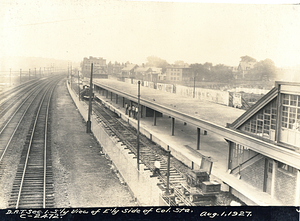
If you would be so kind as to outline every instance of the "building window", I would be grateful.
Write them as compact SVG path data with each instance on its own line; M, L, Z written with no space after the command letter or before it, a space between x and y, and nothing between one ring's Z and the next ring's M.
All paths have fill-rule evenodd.
M244 129L245 131L253 133L259 136L262 136L268 138L270 137L270 130L275 130L276 128L277 109L276 108L276 101L272 101L271 103L266 106L263 110L261 110L244 124Z
M290 173L296 174L297 170L294 168L286 164L279 162L278 163L278 168L282 169Z
M268 172L271 173L273 172L273 162L270 162L269 160L268 165Z
M281 123L282 128L286 128L291 130L295 130L299 132L300 132L300 96L294 95L283 94L282 97L282 101L283 105L282 110L282 119L281 117L282 125Z

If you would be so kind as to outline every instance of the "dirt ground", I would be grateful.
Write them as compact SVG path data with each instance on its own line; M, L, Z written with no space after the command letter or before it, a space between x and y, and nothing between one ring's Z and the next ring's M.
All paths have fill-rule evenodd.
M76 108L67 90L65 80L62 80L55 91L52 107L51 120L51 128L52 166L54 182L54 189L55 207L102 207L125 206L137 206L131 193L128 187L122 184L115 173L112 173L110 161L100 154L100 146L92 135L86 133L86 124Z

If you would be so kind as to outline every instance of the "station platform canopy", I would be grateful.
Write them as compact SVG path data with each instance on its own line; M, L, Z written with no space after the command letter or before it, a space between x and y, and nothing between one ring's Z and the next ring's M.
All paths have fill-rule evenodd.
M154 105L162 106L167 109L171 109L179 113L182 113L198 119L203 120L222 127L225 127L227 123L232 123L246 111L243 110L215 103L198 99L183 96L173 93L166 92L146 87L141 86L140 88L141 102L142 105L144 101L150 102ZM114 93L121 92L125 95L136 98L137 101L138 89L137 84L131 84L120 81L113 80L109 79L96 79L92 82L96 85L105 87Z

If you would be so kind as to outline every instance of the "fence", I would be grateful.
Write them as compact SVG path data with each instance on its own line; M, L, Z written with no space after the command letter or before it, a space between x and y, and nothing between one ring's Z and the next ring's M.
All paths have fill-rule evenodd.
M213 90L209 89L199 88L195 88L195 98L200 100L204 100L216 103L222 104L228 106L229 104L229 93L226 91ZM194 95L194 88L185 86L177 85L176 88L176 94L183 95L181 96L193 97Z
M238 87L234 89L229 90L231 91L229 92L242 92L252 94L267 94L270 90L265 89L253 88L244 88Z

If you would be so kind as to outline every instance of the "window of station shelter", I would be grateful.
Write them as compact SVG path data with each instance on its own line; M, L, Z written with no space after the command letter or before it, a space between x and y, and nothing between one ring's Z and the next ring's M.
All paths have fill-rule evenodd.
M282 105L283 103L282 112L281 127L300 132L300 96L296 95L282 94Z
M268 138L270 137L270 131L276 129L276 121L277 113L276 100L273 100L261 110L251 118L244 124L244 130L251 133L256 134L256 135Z
M233 157L238 157L244 155L245 150L246 151L250 151L248 150L250 149L244 146L239 144L235 144L233 148L233 152L231 153L233 153Z
M297 173L297 169L295 169L295 168L281 162L278 162L278 168L293 174L296 174Z

